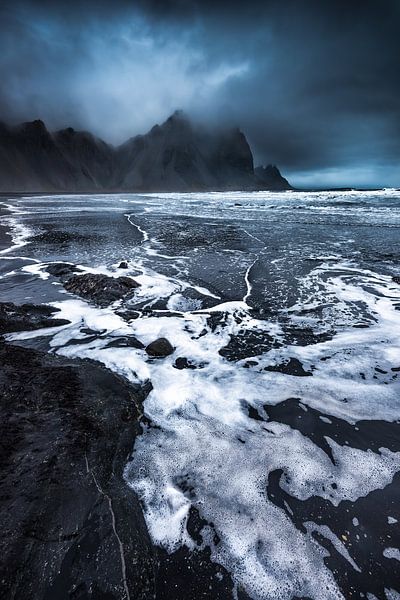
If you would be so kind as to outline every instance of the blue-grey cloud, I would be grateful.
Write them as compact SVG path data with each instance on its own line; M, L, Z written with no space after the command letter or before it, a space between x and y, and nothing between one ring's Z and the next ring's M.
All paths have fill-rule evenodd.
M182 108L197 118L208 122L240 125L250 139L257 162L276 162L296 182L314 186L317 182L341 185L400 185L400 81L399 74L400 40L398 33L400 22L400 6L397 1L315 0L256 0L224 2L219 0L101 1L89 0L85 2L6 0L0 7L0 118L9 122L41 117L52 128L68 126L90 129L114 144L161 121L177 108Z

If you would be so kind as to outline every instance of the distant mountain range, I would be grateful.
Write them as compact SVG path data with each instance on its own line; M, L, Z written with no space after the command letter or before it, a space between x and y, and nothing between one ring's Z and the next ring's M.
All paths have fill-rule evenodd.
M108 144L90 133L69 128L50 133L42 121L37 120L12 127L0 123L0 191L25 192L84 191L187 191L230 190L286 190L292 187L275 166L254 168L252 153L245 136L238 128L211 130L195 125L181 112L177 111L161 125L155 125L147 134L135 136L116 148Z

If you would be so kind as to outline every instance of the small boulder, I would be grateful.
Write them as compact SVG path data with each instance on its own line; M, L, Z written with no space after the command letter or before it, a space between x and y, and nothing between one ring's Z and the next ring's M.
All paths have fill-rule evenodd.
M178 357L175 362L173 366L175 368L180 370L187 369L197 369L196 365L192 364L186 357Z
M122 261L121 261L118 267L118 268L123 269L128 269L128 262L124 260Z
M160 338L150 343L146 348L146 351L149 356L156 357L166 357L174 352L174 348L169 341L165 338Z

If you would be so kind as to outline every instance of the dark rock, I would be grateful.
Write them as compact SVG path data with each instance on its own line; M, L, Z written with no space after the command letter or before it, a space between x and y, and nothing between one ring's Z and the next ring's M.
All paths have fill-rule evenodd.
M178 357L175 362L173 366L177 369L179 370L188 369L197 369L196 365L195 365L188 361L189 360L185 357Z
M39 329L47 327L55 327L67 324L71 321L54 318L52 316L60 310L53 307L42 305L39 306L30 304L16 305L12 303L0 303L0 335L6 333L21 331L27 331Z
M121 277L115 278L100 274L85 274L70 277L64 284L66 290L87 299L91 300L99 305L104 306L111 304L111 303L124 297L140 285L136 281L128 277Z
M2 343L0 348L0 506L2 517L2 535L0 539L2 597L12 600L32 600L80 598L107 598L111 600L129 597L144 600L155 596L153 551L138 500L123 480L123 471L135 437L139 430L138 420L141 414L141 399L128 384L107 370L90 361L74 361Z
M123 337L117 338L109 342L106 347L108 348L113 347L130 347L138 349L140 349L144 348L144 344L138 340L138 339L133 336L129 336L127 337Z
M259 181L261 186L264 186L264 189L273 190L288 190L293 189L289 183L281 174L278 168L274 165L268 165L265 167L257 167L254 171L256 176Z
M115 311L115 313L126 321L128 322L132 320L135 320L141 316L140 312L136 310L126 309L126 307L122 307L121 309Z
M118 267L118 268L123 269L128 269L128 265L129 266L127 261L121 261Z
M46 267L46 271L53 276L63 278L61 277L69 276L74 273L81 272L82 270L81 268L71 263L66 263L60 262L62 263L54 263L50 264Z
M160 338L150 343L146 348L146 351L149 356L156 357L166 357L174 352L174 348L169 341L165 338Z
M233 583L225 569L211 560L210 549L189 551L185 546L172 554L153 546L149 537L138 498L126 484L123 474L136 436L141 433L141 425L159 427L142 417L142 404L152 389L151 381L134 386L93 361L70 359L8 344L0 339L0 509L2 516L2 534L0 538L1 568L1 597L10 600L77 600L168 599L197 600L204 597L226 600L232 596ZM192 510L192 517L188 526L194 538L202 536L203 519ZM20 315L14 310L15 322L9 318L7 330L17 330ZM32 307L30 318L34 320L41 307ZM35 327L25 321L24 329ZM213 541L219 543L216 532Z
M400 285L400 276L393 276L392 279L394 283L395 281L395 283Z

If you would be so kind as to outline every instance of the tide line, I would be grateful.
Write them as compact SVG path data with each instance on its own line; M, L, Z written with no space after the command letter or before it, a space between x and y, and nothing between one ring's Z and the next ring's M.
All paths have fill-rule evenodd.
M126 216L129 223L134 227L142 234L143 238L142 243L143 243L149 240L149 236L147 232L141 228L138 224L134 223L131 219L132 215L127 214Z

